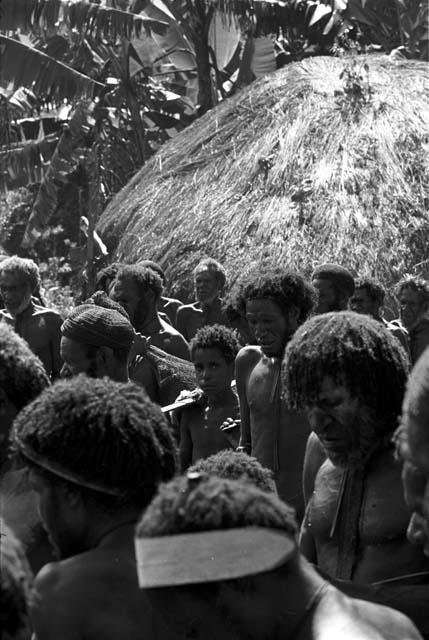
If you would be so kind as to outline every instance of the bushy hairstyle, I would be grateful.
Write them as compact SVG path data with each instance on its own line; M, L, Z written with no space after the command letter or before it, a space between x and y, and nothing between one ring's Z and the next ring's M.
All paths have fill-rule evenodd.
M0 404L2 404L2 396L15 406L18 411L35 398L50 384L49 379L42 363L39 359L30 349L26 342L9 326L4 323L0 323Z
M145 512L137 527L137 536L142 537L154 537L186 533L255 526L280 529L295 537L297 527L294 511L276 496L260 490L248 483L202 475L196 478L189 474L161 486L159 492Z
M395 293L398 298L405 289L409 289L413 291L418 293L420 298L421 303L429 304L429 284L426 280L422 278L409 275L402 279L397 285L395 289Z
M429 419L429 349L426 349L416 363L407 382L407 386L403 404L402 421L403 427L408 437L411 425L417 423L419 430L419 440L429 444L429 433L427 426ZM408 420L408 416L414 418L413 424Z
M163 288L162 279L153 269L136 265L125 265L118 271L117 278L119 280L127 280L132 282L136 286L140 296L143 298L148 291L152 291L155 295L155 298L158 300L162 293Z
M160 277L162 281L163 285L165 285L166 280L165 273L161 266L157 263L153 261L149 260L143 260L138 262L138 266L144 267L145 268L149 268L156 272Z
M218 349L222 354L225 361L229 363L234 361L237 354L240 349L240 346L234 331L223 325L215 324L216 325L206 326L199 329L190 343L191 358L193 358L194 354L197 349Z
M30 628L28 612L28 607L32 575L21 544L12 531L3 524L1 534L1 560L0 583L0 627L3 633L8 634L8 638L20 638L24 640L30 637Z
M112 284L118 272L123 263L115 262L102 269L97 273L96 278L96 286L100 289L107 293L108 293L108 286Z
M28 282L32 292L34 292L40 287L41 281L39 269L37 265L33 260L19 257L14 255L0 262L0 275L8 273L19 273L22 279Z
M159 407L150 401L143 389L132 383L119 383L107 378L93 379L80 375L68 381L58 381L23 410L15 419L12 435L15 450L19 453L22 446L27 448L71 473L79 476L92 483L120 491L124 494L123 502L142 508L146 506L153 496L159 482L169 479L173 476L176 466L176 447L167 422Z
M397 339L379 322L365 315L351 312L333 312L313 317L298 329L286 348L283 364L283 390L289 405L296 408L303 408L317 399L324 379L329 376L338 384L343 385L365 405L374 410L379 432L387 434L394 429L401 407L408 370L408 361L405 352Z
M386 293L384 288L379 282L374 279L370 278L359 278L355 280L355 292L359 289L364 289L371 300L381 306L384 304L385 297Z
M195 464L188 469L188 474L197 473L203 473L210 476L216 476L220 478L232 480L239 480L247 482L265 492L272 493L276 492L272 471L270 469L263 467L257 459L243 452L239 452L231 450L223 450L207 458L198 460Z
M206 258L208 259L204 259L198 263L194 270L194 278L199 272L208 270L214 274L217 282L221 290L225 287L227 274L225 268L217 261L211 258Z
M300 275L296 273L282 269L261 267L253 271L247 276L247 280L242 280L236 303L239 308L245 308L248 300L267 298L272 299L284 313L288 313L293 305L299 312L298 323L304 322L314 308L317 298L317 293L313 286Z

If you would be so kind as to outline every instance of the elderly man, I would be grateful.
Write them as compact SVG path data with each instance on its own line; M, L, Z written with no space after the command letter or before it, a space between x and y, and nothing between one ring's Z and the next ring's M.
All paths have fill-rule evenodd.
M315 311L319 314L335 311L347 310L349 298L354 294L354 279L351 273L342 266L334 264L325 264L316 268L312 276L312 283L318 293L318 302Z
M303 413L289 410L281 396L280 369L285 347L300 324L307 318L313 307L316 295L313 287L300 276L291 272L267 269L259 269L242 282L241 290L242 302L250 329L255 337L257 345L242 348L236 359L236 380L240 403L241 425L240 447L247 453L257 458L262 465L273 470L279 496L296 509L298 519L302 518L304 507L301 484L302 468L306 441L310 431L307 419Z
M134 564L133 533L137 519L154 495L159 482L167 480L174 475L176 463L175 446L167 423L158 407L150 402L142 390L135 385L78 376L70 380L57 382L23 410L15 420L12 436L13 447L28 471L29 481L37 497L38 506L44 525L60 559L44 567L36 577L31 612L36 637L40 640L139 640L143 638L168 637L162 630L161 621L156 621L143 594L139 592Z
M191 340L199 329L206 325L221 324L227 325L229 324L226 316L222 309L222 304L221 295L226 283L226 274L225 270L220 263L215 260L208 258L200 262L196 267L194 271L194 282L195 292L197 300L193 303L188 305L184 305L177 310L176 321L176 325L178 329L185 337L188 341Z
M301 549L308 559L331 577L362 584L385 580L428 569L429 565L422 552L407 541L406 532L409 514L401 493L400 464L395 460L391 439L400 410L407 374L406 355L396 339L378 322L366 316L349 312L341 312L316 316L300 327L286 349L284 364L284 387L288 404L306 410L311 427L317 437L310 440L304 471L307 498L311 487L315 487L308 503L301 533ZM324 453L328 459L321 463Z
M417 640L420 636L410 621L403 615L385 607L348 598L320 577L299 553L295 541L296 524L291 509L276 497L244 483L192 474L185 478L179 478L161 488L159 494L145 512L137 528L136 553L140 585L153 605L163 616L177 637L210 640L226 639L267 640L335 640L342 638L349 640Z
M420 356L429 344L429 319L427 315L429 307L429 285L427 281L420 278L409 276L400 281L397 286L396 290L400 308L400 317L402 322L409 334L409 344L412 364L414 365Z
M32 298L33 294L38 288L40 284L40 276L38 266L31 260L13 256L4 260L0 264L0 294L4 300L5 309L0 311L0 319L13 327L16 332L26 340L32 350L42 361L48 374L52 379L59 377L61 368L60 349L60 327L62 323L62 317L55 311L36 304Z

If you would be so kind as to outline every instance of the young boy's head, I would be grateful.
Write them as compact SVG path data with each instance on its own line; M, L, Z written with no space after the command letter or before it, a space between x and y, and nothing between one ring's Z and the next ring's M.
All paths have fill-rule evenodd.
M198 384L207 396L215 396L230 387L233 378L235 357L241 348L233 330L221 325L213 325L201 328L192 340L190 344L191 358L194 365Z

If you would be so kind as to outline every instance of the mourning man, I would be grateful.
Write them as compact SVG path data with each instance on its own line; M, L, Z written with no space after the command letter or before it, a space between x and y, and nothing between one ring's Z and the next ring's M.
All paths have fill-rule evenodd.
M355 281L355 291L349 301L350 308L353 312L366 314L383 323L386 328L396 337L409 355L408 333L401 325L387 321L382 315L382 311L385 298L385 291L382 285L378 282L370 278L361 278Z
M413 625L405 616L388 608L348 598L320 577L298 551L295 541L296 525L292 510L275 496L244 483L191 474L186 478L179 478L162 487L159 494L145 512L137 528L136 553L140 584L153 605L165 618L177 637L210 640L226 639L268 640L412 640L420 637Z
M271 270L259 270L251 274L241 293L250 329L256 338L257 346L245 346L239 353L236 360L236 380L240 403L241 425L240 445L244 451L257 458L263 466L273 470L279 496L296 509L298 518L303 516L303 501L301 485L302 467L306 441L310 431L306 415L289 409L281 398L280 369L285 347L295 331L312 310L315 299L315 290L300 276L290 272Z
M227 317L222 309L222 304L221 295L226 283L226 274L225 270L221 264L215 260L209 258L201 261L196 267L194 271L194 283L196 298L195 302L188 305L184 305L178 309L176 317L176 325L178 329L185 337L188 341L193 338L197 330L207 325L220 324L228 325Z
M167 424L161 412L136 385L78 376L70 380L57 382L23 410L15 420L12 436L13 446L28 470L30 483L37 497L39 512L60 560L45 566L36 577L31 615L37 639L42 640L130 640L156 637L155 632L159 628L143 595L138 589L134 564L133 533L136 521L155 493L158 483L173 477L176 461L174 444ZM160 631L160 638L168 637Z
M52 379L58 377L61 369L60 347L60 327L62 323L62 317L55 311L36 304L32 298L33 294L38 288L40 284L40 274L37 265L31 260L13 256L0 262L0 293L4 301L5 309L0 311L0 319L13 327L16 332L26 340L32 350L42 361L48 374Z
M407 374L407 361L405 353L395 338L378 322L366 316L349 312L341 312L316 316L300 327L286 349L284 364L284 384L289 405L306 410L311 426L328 458L319 467L312 464L312 455L308 455L304 472L304 482L315 487L308 504L301 534L301 549L308 559L331 577L358 583L372 583L423 570L429 566L421 551L407 542L406 533L409 514L401 493L400 464L395 460L391 439L400 410Z
M400 317L403 324L409 334L409 343L412 365L414 365L429 343L429 318L426 316L429 308L429 284L421 278L409 276L400 281L397 287L397 296L400 307Z
M161 318L158 312L158 304L162 291L162 281L159 275L150 268L138 266L123 266L119 271L112 291L110 295L125 308L136 331L151 339L151 344L174 356L184 359L189 361L189 347L184 337L168 323Z
M342 266L334 264L325 264L316 268L312 276L312 283L318 293L318 301L315 311L319 314L335 311L347 310L349 298L354 294L354 280L352 274Z

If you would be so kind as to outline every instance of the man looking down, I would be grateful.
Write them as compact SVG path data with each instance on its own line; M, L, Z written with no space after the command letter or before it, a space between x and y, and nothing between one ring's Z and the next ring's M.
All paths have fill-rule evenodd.
M315 312L319 314L335 311L347 310L349 298L354 294L354 280L352 274L342 266L334 264L325 264L317 267L312 276L312 283L318 293L318 297L317 306Z

